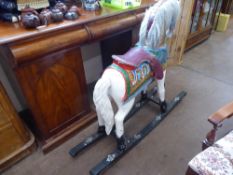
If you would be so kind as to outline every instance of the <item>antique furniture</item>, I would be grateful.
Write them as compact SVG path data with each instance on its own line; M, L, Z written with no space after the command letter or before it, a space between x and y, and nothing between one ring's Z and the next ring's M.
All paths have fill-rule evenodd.
M222 5L221 12L224 13L229 14L233 14L233 0L224 0Z
M95 85L93 93L93 99L97 114L98 122L98 128L93 134L71 149L69 153L72 157L76 156L79 152L84 151L89 145L93 144L105 136L112 134L117 142L117 147L93 168L90 172L91 175L95 175L99 174L109 167L148 135L182 100L186 94L186 92L181 92L171 101L167 102L165 99L165 84L166 66L168 59L167 39L172 37L179 16L180 8L179 0L162 0L149 8L146 12L140 27L139 35L139 39L136 45L130 49L123 55L112 55L113 62L109 67L105 69L102 75ZM153 117L153 119L145 125L145 127L133 135L126 138L124 121L134 115L136 107L138 111L149 100L160 107L160 113ZM114 113L113 107L111 101L114 101L117 107L117 111ZM155 87L151 91L147 89L150 85ZM140 95L141 99L140 101L134 100ZM156 88L154 83L152 82L157 81Z
M51 24L44 28L37 30L36 29L26 30L18 24L13 24L0 22L0 49L1 61L7 71L11 82L14 86L17 93L21 91L26 99L28 107L33 115L27 119L32 119L35 124L33 127L36 131L37 138L39 138L42 144L42 148L45 152L50 150L61 143L70 136L89 124L96 119L96 114L90 108L90 104L88 100L87 87L84 72L80 46L91 42L100 41L128 32L129 34L140 23L143 17L145 9L155 2L152 0L144 0L139 8L128 10L116 10L102 7L100 11L80 11L81 15L76 21L66 21L56 24ZM171 41L171 47L172 57L175 61L181 58L184 49L184 45L183 41L186 40L186 34L187 22L190 18L190 9L193 4L189 1L181 1L182 13L182 17L179 21L178 28L175 33L176 38ZM116 52L114 54L122 54ZM131 43L131 40L127 42Z
M6 168L10 166L17 161L21 159L32 152L35 148L35 141L34 137L24 125L17 114L17 113L7 95L0 81L0 173Z
M206 138L203 142L203 146L202 147L204 151L195 156L189 163L189 167L186 173L186 175L196 175L200 174L209 175L224 174L229 175L233 173L233 167L232 163L233 159L233 130L232 130L225 136L219 140L215 142L216 138L216 132L220 126L221 128L222 126L224 121L229 118L233 116L233 102L223 107L209 117L208 120L212 125L213 123L213 129L208 133Z
M4 63L4 67L8 69L12 74L12 83L19 85L26 99L29 108L32 114L32 118L35 124L37 136L40 140L42 144L42 148L45 152L54 147L91 122L96 118L95 112L90 109L90 104L88 100L87 87L84 72L80 48L81 45L120 33L126 31L132 30L141 20L145 10L154 1L145 1L140 8L126 11L122 10L118 11L106 8L99 11L95 11L89 12L85 11L81 11L82 16L76 21L67 21L57 24L51 24L47 27L40 30L26 30L17 24L13 25L8 23L0 23L0 50Z
M186 44L186 50L198 44L207 39L211 34L211 32L214 26L214 22L216 15L220 10L222 2L222 0L195 0L195 3L193 9L192 15L192 19L190 22L190 31Z
M161 0L146 11L145 16L141 24L139 35L139 40L135 46L122 55L112 55L113 62L104 72L100 79L96 83L93 94L93 100L97 111L99 127L104 127L107 135L109 135L115 125L115 132L117 137L119 149L126 149L126 142L124 139L124 128L123 121L133 106L137 95L147 91L148 85L155 80L157 81L158 94L160 103L161 112L166 112L165 89L164 85L165 81L166 68L161 67L168 62L168 57L167 38L170 38L173 34L180 10L180 5L178 0L169 0L167 1ZM114 114L110 98L116 102L118 111ZM150 24L151 20L153 24Z

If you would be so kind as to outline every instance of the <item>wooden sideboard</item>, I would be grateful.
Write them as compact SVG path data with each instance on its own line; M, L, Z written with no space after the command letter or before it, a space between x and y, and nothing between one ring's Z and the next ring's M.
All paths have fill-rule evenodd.
M0 81L0 174L5 169L12 165L16 162L32 152L35 148L35 139L33 135L28 130L24 125L17 114L16 110L14 108L3 87Z
M43 151L47 152L64 141L70 136L91 122L96 118L96 113L90 109L90 104L88 100L87 87L86 83L80 46L94 41L101 40L110 36L131 30L140 23L143 17L145 9L155 1L152 0L143 0L142 4L139 8L128 10L114 10L107 8L103 8L99 11L93 12L81 11L82 15L77 21L66 21L56 24L52 24L45 28L38 30L26 30L19 24L13 24L0 22L0 52L2 64L10 71L20 88L25 98L35 124L36 134L42 144Z

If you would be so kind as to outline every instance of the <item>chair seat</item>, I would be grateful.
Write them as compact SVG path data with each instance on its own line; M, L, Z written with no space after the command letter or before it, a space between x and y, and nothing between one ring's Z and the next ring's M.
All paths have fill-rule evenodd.
M233 131L232 131L224 137L218 141L212 146L203 151L194 157L189 163L189 167L191 168L197 173L201 175L233 175Z
M233 131L231 131L231 132L221 139L217 141L214 145L216 147L220 148L224 151L224 155L233 163ZM233 164L232 165L233 167Z

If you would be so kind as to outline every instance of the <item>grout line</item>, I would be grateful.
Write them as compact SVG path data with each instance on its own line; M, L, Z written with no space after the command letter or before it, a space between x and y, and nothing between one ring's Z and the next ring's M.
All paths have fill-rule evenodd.
M205 77L208 77L209 78L217 81L225 84L233 87L233 84L230 83L225 81L211 76L200 71L193 69L192 68L181 65L178 65L178 67L182 67L183 68L191 71L201 75Z

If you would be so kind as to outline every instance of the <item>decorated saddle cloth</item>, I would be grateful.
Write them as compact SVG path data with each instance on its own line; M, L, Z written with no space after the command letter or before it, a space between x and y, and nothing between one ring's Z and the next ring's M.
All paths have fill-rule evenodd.
M126 102L132 98L136 97L136 96L144 90L146 90L148 86L153 80L152 76L153 74L150 64L148 62L144 62L141 64L136 68L135 68L132 66L127 65L116 62L115 62L109 66L108 69L113 69L121 73L125 81L125 93L121 100L124 102Z
M158 79L162 79L163 77L163 67L164 69L168 58L168 50L166 45L162 47L154 49L150 49L150 48L143 46L139 46L141 45L137 44L136 47L132 48L127 52L123 55L114 55L112 56L113 60L114 60L122 64L124 64L132 66L137 67L142 63L147 61L151 66L154 73L154 76Z

